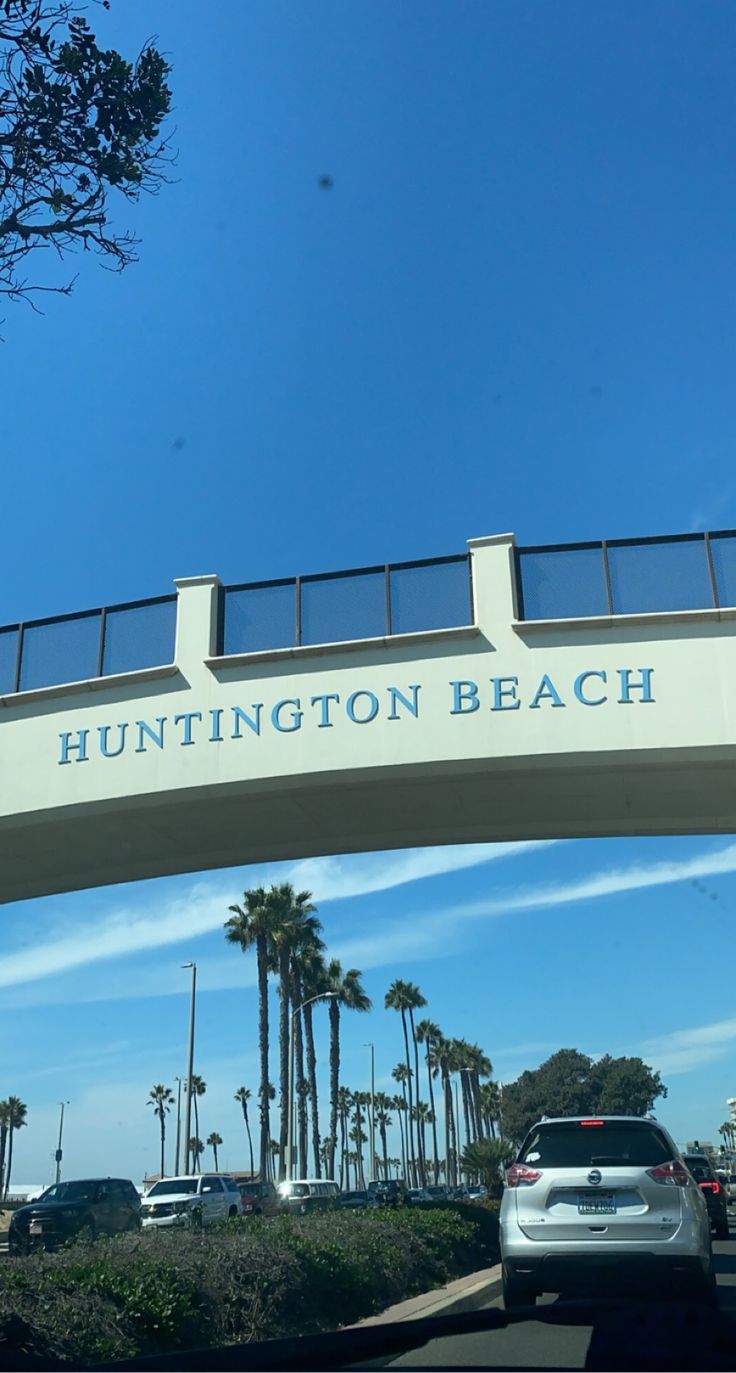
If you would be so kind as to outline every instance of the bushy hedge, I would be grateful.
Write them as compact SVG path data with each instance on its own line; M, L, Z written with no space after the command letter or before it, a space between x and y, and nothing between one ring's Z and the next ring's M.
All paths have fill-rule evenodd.
M319 1213L303 1217L256 1218L198 1232L162 1229L72 1245L62 1251L6 1260L0 1269L0 1330L12 1312L27 1350L80 1362L103 1361L171 1350L315 1332L342 1326L495 1260L497 1226L471 1206L450 1206L431 1209ZM5 1325L6 1336L12 1340L11 1326Z

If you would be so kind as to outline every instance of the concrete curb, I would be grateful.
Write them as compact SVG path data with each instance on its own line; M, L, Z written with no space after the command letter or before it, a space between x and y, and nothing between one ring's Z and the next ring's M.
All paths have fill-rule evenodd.
M410 1320L433 1316L455 1314L480 1309L501 1294L501 1264L477 1271L450 1283L446 1287L434 1290L390 1307L380 1314L366 1318L350 1328L356 1329L399 1321Z

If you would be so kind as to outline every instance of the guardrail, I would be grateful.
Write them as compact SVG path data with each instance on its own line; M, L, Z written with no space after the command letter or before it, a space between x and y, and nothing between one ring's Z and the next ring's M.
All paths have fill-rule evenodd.
M635 539L518 548L516 557L519 618L529 620L560 619L736 607L736 530Z
M220 654L229 655L374 638L469 625L473 622L471 577L469 555L463 555L383 565L341 572L232 586L224 588Z
M0 695L103 677L170 663L174 660L176 621L176 594L14 625L0 629Z

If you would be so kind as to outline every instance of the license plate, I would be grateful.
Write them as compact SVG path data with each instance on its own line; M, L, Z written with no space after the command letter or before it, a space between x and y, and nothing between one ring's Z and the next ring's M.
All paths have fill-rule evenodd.
M587 1194L579 1194L578 1201L578 1209L580 1214L598 1215L615 1213L615 1196L611 1193L595 1193Z
M37 1235L42 1234L42 1226L40 1221L31 1221L30 1223L29 1230L30 1234Z

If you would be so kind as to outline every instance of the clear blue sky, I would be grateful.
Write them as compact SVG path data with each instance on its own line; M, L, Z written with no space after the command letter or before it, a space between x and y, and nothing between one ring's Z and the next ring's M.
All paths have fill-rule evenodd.
M100 35L131 53L154 31L174 64L177 183L119 219L142 234L141 263L118 279L84 258L73 298L46 301L43 319L18 306L6 310L0 372L4 513L1 623L169 591L174 577L209 572L237 581L461 551L468 537L513 529L522 544L735 526L735 12L726 0L632 6L584 0L356 1L221 0L206 13L191 1L114 4L94 17ZM502 1076L512 1075L564 1043L597 1052L645 1051L671 1085L662 1113L679 1136L714 1133L731 1094L736 1008L728 966L736 890L729 839L558 844L496 859L486 852L418 857L413 878L375 890L376 874L402 875L399 856L317 865L309 875L332 945L356 957L377 1003L394 974L419 981L442 1028L483 1042ZM29 1125L18 1142L16 1177L41 1182L48 1175L55 1101L69 1096L69 1169L122 1169L137 1178L155 1159L155 1127L141 1103L153 1081L181 1072L187 1008L177 964L195 956L204 966L199 1070L210 1083L204 1125L221 1133L232 1165L240 1126L231 1093L244 1081L255 1087L255 999L247 962L223 946L215 917L255 876L240 870L19 905L4 912L1 1095L16 1091L29 1103ZM382 1011L346 1029L346 1079L357 1087L373 1037L384 1075L400 1056L398 1025ZM103 957L121 927L133 932L123 955ZM605 959L594 956L591 929L612 936ZM513 974L522 944L532 997ZM705 932L708 949L698 978L694 937ZM68 972L41 975L65 956Z

